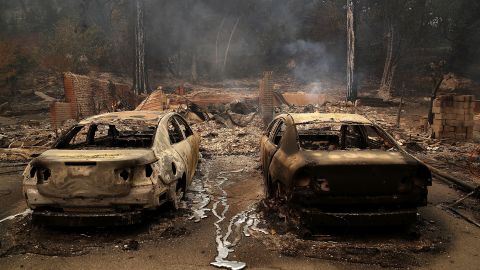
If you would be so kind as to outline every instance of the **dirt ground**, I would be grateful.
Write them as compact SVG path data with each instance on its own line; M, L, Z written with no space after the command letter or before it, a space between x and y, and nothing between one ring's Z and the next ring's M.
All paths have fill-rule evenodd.
M320 231L308 239L302 239L294 229L287 228L279 212L272 212L264 208L262 182L258 156L247 147L238 149L234 155L213 149L203 149L203 156L195 180L188 193L182 210L176 211L166 207L155 212L146 213L145 222L135 226L119 228L73 229L40 227L33 225L29 214L0 222L0 269L103 269L107 268L126 269L211 269L214 264L233 267L245 264L250 269L388 269L394 268L437 269L480 269L478 265L480 230L471 224L444 209L443 205L453 202L464 194L438 181L430 188L429 205L421 209L417 223L409 230L393 229L383 229L379 231ZM21 176L19 172L0 174L0 190L9 192L3 193L0 220L15 213L22 213L26 209L20 190ZM241 140L252 140L260 135L253 128L231 131L234 135L245 132L246 136L237 136L239 145L250 145ZM229 140L230 136L221 136L229 130L218 128L219 136L211 136L206 132L202 133L204 140ZM0 167L4 171L13 170L4 164Z

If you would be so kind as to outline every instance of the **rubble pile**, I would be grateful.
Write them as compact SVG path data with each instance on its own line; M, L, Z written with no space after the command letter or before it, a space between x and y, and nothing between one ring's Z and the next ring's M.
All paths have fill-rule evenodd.
M193 127L202 137L202 141L201 146L203 155L258 155L258 147L262 131L261 117L255 116L250 124L245 127L240 127L236 126L232 128L227 127L216 121L210 121L194 124Z
M397 108L395 107L378 108L366 107L356 108L357 112L366 116L390 132L400 144L404 146L406 150L430 165L442 170L447 171L456 177L466 182L480 184L480 165L480 158L475 153L479 152L478 143L466 140L466 136L461 140L433 138L431 132L428 128L426 122L426 117L428 108L422 104L416 104L413 102L409 102L404 109L400 124L400 128L396 126Z
M52 144L56 137L54 132L51 128L47 119L43 120L20 120L13 118L8 118L9 121L3 121L0 124L0 161L10 161L29 160L32 155L39 154L47 149Z
M0 115L6 117L16 116L20 116L28 114L35 114L44 113L48 111L53 98L47 95L42 92L31 90L33 91L21 91L19 95L11 97L13 99L0 103Z

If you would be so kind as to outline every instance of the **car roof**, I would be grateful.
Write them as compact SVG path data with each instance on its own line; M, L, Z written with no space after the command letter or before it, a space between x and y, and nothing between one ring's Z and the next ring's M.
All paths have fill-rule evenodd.
M317 113L293 113L287 114L292 117L295 124L303 124L315 122L316 123L342 123L365 124L374 124L370 120L363 116L358 114L336 113L321 113L315 112ZM278 116L282 117L282 115Z
M112 123L126 121L126 122L131 121L143 121L147 123L153 124L157 124L164 116L168 114L168 112L146 111L123 111L121 112L114 112L102 114L90 117L83 120L78 123L81 125L85 125L93 123Z

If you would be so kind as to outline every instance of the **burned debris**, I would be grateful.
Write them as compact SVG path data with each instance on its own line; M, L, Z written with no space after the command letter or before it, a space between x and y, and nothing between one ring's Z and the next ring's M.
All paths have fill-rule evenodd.
M274 250L289 256L312 256L316 258L393 266L412 266L421 263L423 254L443 252L450 241L448 236L439 236L446 229L423 216L423 210L417 215L416 207L424 204L425 193L418 191L416 199L412 196L407 199L409 191L415 190L416 184L408 181L416 177L415 172L424 171L423 189L427 183L428 171L420 162L404 154L404 148L436 168L448 165L442 155L448 154L451 161L460 157L460 151L473 151L474 142L449 142L447 138L431 138L432 129L427 129L416 108L427 105L407 99L399 128L395 124L397 104L378 106L371 100L350 105L340 99L332 89L317 95L308 92L312 85L306 85L292 92L280 90L289 88L273 77L274 91L273 111L281 117L294 115L295 148L310 155L309 161L312 165L317 156L338 155L337 170L312 182L311 175L324 170L306 169L294 178L310 180L307 186L319 194L340 192L339 187L346 187L343 204L327 200L321 201L319 196L307 192L289 194L284 186L273 190L271 199L264 200L259 152L261 137L276 125L264 126L259 103L259 85L239 90L220 90L193 85L182 92L158 90L143 98L135 111L113 113L90 117L86 121L63 123L69 126L63 135L56 139L53 131L49 143L53 147L31 163L37 166L34 176L41 176L35 181L36 193L53 197L48 200L72 202L60 208L44 205L37 207L32 216L35 221L58 225L68 217L70 225L89 224L86 220L93 215L101 216L96 222L114 224L136 223L145 217L140 210L148 209L151 204L128 206L119 199L133 189L118 184L114 196L96 184L90 184L93 190L86 189L76 194L71 190L60 190L44 183L57 177L55 171L66 171L80 179L91 168L115 163L122 155L122 164L133 170L118 171L118 180L133 177L138 166L147 175L147 167L153 176L160 173L160 166L144 167L150 161L162 164L171 171L171 164L157 156L140 154L144 149L153 148L158 128L152 118L174 111L188 121L190 128L202 138L199 154L202 163L197 178L193 176L184 200L178 200L186 191L182 188L174 191L164 184L165 195L157 197L163 201L169 200L181 210L172 222L210 222L214 203L226 199L230 207L246 196L234 197L240 187L244 194L251 184L256 181L255 195L244 214L232 217L232 229L249 225L247 230L229 237L236 242L235 249L242 250L243 239L251 237L268 245ZM340 227L345 226L347 219L350 227L356 223L366 226L406 223L413 224L407 232L387 231L381 236L369 233L366 239L355 234L345 236L338 232L320 232L310 229L319 224L328 224ZM137 237L130 237L117 245L126 252L133 252L137 241L141 250L152 243L145 234ZM187 131L173 124L165 127L169 142L178 142ZM474 197L451 207L464 216L475 210L462 208L474 202ZM457 163L474 173L476 160L473 155ZM99 195L104 202L115 201L113 205L97 207L85 203L90 200L97 200ZM231 260L241 263L244 259L234 259L236 251L219 261L227 266ZM110 218L119 212L132 214L115 221ZM394 258L400 254L408 254L408 262L399 262ZM55 158L60 161L48 171L42 166L48 164L53 165ZM364 251L376 254L374 258L358 255ZM355 155L357 160L348 165L348 154ZM218 184L227 194L225 198L216 196L220 190ZM287 137L271 135L278 144ZM362 169L347 169L356 164L362 164ZM120 155L102 154L112 151L122 151ZM57 238L48 243L58 245L62 239ZM19 216L13 220L24 219L28 225L30 213L23 219ZM407 240L410 234L420 234L418 238ZM229 240L222 241L222 245L230 249ZM38 128L31 128L31 132L45 132ZM381 171L390 161L392 168ZM85 250L80 246L77 254L84 254ZM394 184L389 188L381 179ZM17 254L23 252L10 250L8 254ZM32 193L26 185L28 199ZM459 215L445 207L447 213ZM72 154L53 153L63 150ZM229 179L223 183L217 176ZM128 151L138 152L134 158ZM381 244L382 241L391 241L390 245ZM366 115L370 120L352 113ZM165 235L166 231L160 230L158 235ZM175 237L190 237L187 233ZM31 158L29 152L22 160ZM362 202L358 201L368 197L372 199ZM215 208L216 213L220 215L222 210ZM334 185L333 178L342 185ZM395 202L384 201L396 197ZM307 246L311 252L302 252ZM228 233L222 229L220 236ZM225 222L231 219L227 213ZM384 240L373 241L369 237ZM280 129L285 135L289 131ZM376 170L365 170L370 166ZM74 205L73 200L82 202ZM38 186L38 179L44 182ZM89 151L96 152L91 157ZM476 217L467 216L474 221ZM380 180L374 183L377 176Z
M428 129L418 134L418 127L424 123L413 114L405 113L399 129L395 127L396 106L377 107L366 105L350 106L335 97L335 93L318 95L316 99L306 98L299 92L285 92L281 95L286 101L273 108L283 116L298 112L295 128L298 135L298 149L305 152L327 155L343 152L357 155L359 160L369 153L376 153L372 160L404 160L385 172L379 172L345 169L347 158L339 158L343 169L323 178L330 182L309 184L319 192L333 192L337 187L331 179L339 180L339 176L345 175L343 187L355 187L354 191L346 191L346 204L338 205L325 201L301 199L307 197L276 192L270 200L264 200L260 168L259 141L268 128L264 126L256 98L250 99L258 89L244 90L244 99L217 103L217 91L196 90L196 85L182 96L175 93L162 93L163 97L146 96L136 111L91 117L86 121L71 124L70 131L52 143L53 151L76 152L71 155L55 154L55 158L71 158L75 164L65 165L67 161L61 161L69 172L73 167L90 168L93 164L78 160L82 155L98 166L104 162L99 154L106 151L122 151L127 160L126 151L139 151L152 146L155 125L141 114L165 115L170 111L176 111L188 121L191 129L202 137L200 148L202 157L198 175L192 178L191 189L186 192L185 201L175 202L181 210L176 216L161 219L165 226L147 223L151 228L147 234L130 232L125 236L114 236L121 239L113 243L101 236L101 250L120 250L124 252L142 252L154 243L170 237L188 239L195 234L170 232L170 227L188 228L186 232L198 230L190 224L217 222L215 213L222 217L221 201L225 200L230 209L220 224L221 245L213 245L213 250L234 249L226 254L211 254L207 262L230 266L233 262L251 264L243 256L244 244L253 240L262 242L275 252L297 259L303 256L344 262L381 265L387 267L410 267L430 262L425 257L447 252L452 233L434 218L424 216L424 210L420 210L420 217L414 208L420 205L412 202L410 211L405 211L401 203L384 204L374 199L363 204L358 201L370 192L378 197L392 198L397 196L399 201L408 194L411 183L405 183L403 193L395 195L405 173L419 171L413 167L421 163L405 156L403 148L417 141L415 154L427 162L445 152L454 157L469 147L470 142L450 144L445 140L432 139ZM36 191L57 196L52 199L85 201L79 205L64 205L60 213L63 219L68 216L72 226L81 218L84 225L87 216L97 215L106 218L119 211L123 213L133 211L119 200L122 187L118 185L116 196L101 195L103 201L116 200L115 206L96 208L85 204L90 198L44 187ZM18 256L23 252L83 256L94 251L90 238L78 235L71 236L81 243L73 249L63 242L70 232L63 232L57 237L52 237L39 249L15 249L15 242L6 241L5 256ZM363 229L357 232L311 230L314 225L328 223L341 227L348 219L350 227L355 222L348 218L361 217L350 213L376 213L368 218L359 218L355 221L363 225L414 223L408 231L389 229L379 234ZM38 222L53 214L58 218L59 209L42 206L27 216L14 218L29 227L31 217ZM374 184L374 176L382 177L389 174L389 180L398 184L390 195L382 194L388 187L381 182ZM15 233L20 242L37 243L41 234L52 234L48 229L34 232L36 239L30 239L19 230ZM464 216L475 210L461 208L476 200L469 197L465 202L452 206ZM117 222L125 224L137 222L145 217L139 213ZM173 134L169 141L176 142L181 132L172 125L165 128ZM54 157L48 157L48 150L36 165L52 164ZM351 171L362 184L350 183L346 171ZM406 101L406 111L419 105ZM357 115L345 114L354 112L366 115L374 122ZM52 167L48 180L53 181L56 169ZM80 152L96 151L92 158ZM111 220L96 219L102 223L117 224ZM224 241L229 226L234 232ZM301 100L316 100L303 106ZM406 259L400 262L396 259L401 253ZM194 97L195 102L186 101L185 96ZM152 175L158 172L159 167L152 167ZM322 113L304 114L305 110ZM41 177L46 177L45 170L40 170ZM180 196L185 191L177 190L176 195ZM445 213L458 214L445 208ZM97 193L103 190L93 185ZM135 177L136 164L131 171ZM115 160L110 154L110 165ZM361 172L371 177L364 179ZM22 226L27 233L31 228ZM305 170L306 174L317 170ZM400 166L411 166L402 170ZM158 109L159 101L164 104ZM391 136L379 126L388 130ZM74 139L81 139L76 145ZM195 94L202 91L201 97ZM144 160L151 158L142 155ZM81 212L88 208L89 213ZM223 189L227 195L221 195ZM136 209L145 209L145 205ZM235 205L246 205L239 208Z
M107 1L14 1L0 0L0 200L0 269L99 268L221 268L225 269L266 268L278 269L383 268L476 269L480 234L480 121L479 4L474 0L439 1L315 1L311 0L243 1Z

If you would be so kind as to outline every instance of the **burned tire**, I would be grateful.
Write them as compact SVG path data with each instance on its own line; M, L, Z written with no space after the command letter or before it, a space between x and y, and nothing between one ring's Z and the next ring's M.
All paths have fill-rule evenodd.
M286 189L282 182L278 181L277 180L274 184L274 186L275 186L273 190L274 192L274 197L276 201L284 203L289 202L290 198L289 194Z
M184 178L183 178L176 181L174 185L173 183L170 187L169 195L171 204L174 209L179 209L180 205L180 201L185 198L186 188L185 189L186 183L186 182Z
M266 199L274 199L276 192L274 186L274 185L271 180L269 175L267 173L267 176L264 176L264 194Z

